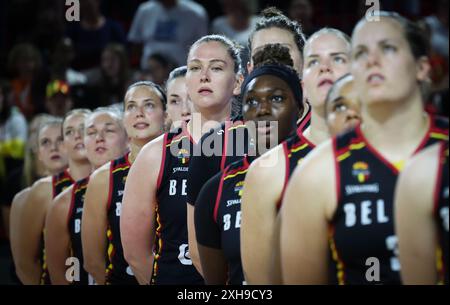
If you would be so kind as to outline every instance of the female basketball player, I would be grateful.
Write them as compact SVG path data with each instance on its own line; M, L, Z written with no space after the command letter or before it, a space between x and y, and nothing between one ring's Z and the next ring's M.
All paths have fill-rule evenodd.
M412 158L399 177L395 199L395 208L396 232L398 236L399 250L399 255L401 266L401 277L404 284L423 284L427 285L442 284L449 285L449 271L448 267L449 255L449 157L448 142L442 142L426 149Z
M44 225L46 210L56 192L55 185L57 175L63 171L67 166L67 158L65 152L62 147L62 119L54 118L41 126L38 135L38 155L44 166L52 176L42 178L35 182L31 188L27 197L20 210L20 224L18 228L16 255L14 259L16 266L16 271L19 278L23 284L38 284L45 279L45 256L43 244L44 230Z
M187 66L183 66L175 69L170 73L166 85L167 97L168 101L167 106L167 118L166 129L169 130L175 129L181 127L183 122L187 123L191 119L192 109L192 102L189 100L187 95L186 80Z
M87 272L93 276L97 284L114 284L138 284L123 256L119 224L121 211L123 192L129 169L142 147L147 143L163 133L166 98L165 94L160 87L151 82L137 82L129 87L124 97L124 112L123 123L130 139L130 152L121 157L106 164L92 174L86 191L81 230L82 238L84 265Z
M186 215L186 185L188 177L189 161L193 151L193 144L198 142L204 130L216 127L217 123L212 124L207 121L222 122L229 118L231 111L231 101L233 94L238 94L240 86L240 62L239 53L232 42L222 36L213 35L203 37L193 44L188 55L186 81L188 94L194 105L194 119L175 132L167 133L146 145L136 159L130 170L125 189L121 221L121 233L125 257L140 284L201 284L203 280L194 267L189 257ZM198 112L200 116L202 125L193 122Z
M310 37L305 45L304 54L303 86L305 95L311 104L311 123L302 134L295 134L286 141L254 162L251 166L247 175L243 193L241 239L243 268L249 284L276 283L281 282L279 261L273 257L273 253L278 253L278 232L277 217L284 191L290 176L297 165L315 146L325 141L329 136L324 113L324 104L329 89L335 80L349 72L349 65L350 47L349 38L343 33L335 29L326 28L317 32ZM266 242L261 243L261 235L267 237ZM267 163L272 163L269 167Z
M303 161L294 173L287 190L281 214L281 243L282 271L284 283L324 284L328 283L351 284L400 284L397 239L394 230L393 198L396 181L404 161L423 148L448 137L448 123L431 118L424 112L420 85L427 77L429 69L426 40L416 26L398 14L381 12L380 21L372 22L362 19L355 27L352 39L352 59L351 70L361 102L363 123L355 129L325 143Z
M248 136L245 126L241 121L241 116L231 118L231 122L222 125L220 129L212 131L204 135L199 144L201 147L205 143L212 143L213 151L218 151L222 153L211 155L207 155L202 153L198 156L193 156L190 162L189 176L187 189L188 193L187 201L188 203L188 224L190 253L193 262L197 269L201 269L198 257L195 234L194 221L194 212L196 199L203 185L212 177L222 170L228 165L242 158L246 151ZM258 22L254 31L249 38L249 46L251 56L268 44L279 43L288 48L292 59L294 63L294 69L301 75L303 64L303 60L302 56L305 39L300 26L297 22L291 20L285 16L278 10L272 7L264 10L261 14L263 16ZM298 101L303 103L303 106L297 107L304 110L299 115L298 127L300 132L309 126L310 116L310 105L305 101ZM249 73L253 68L253 64L251 60L247 65ZM218 149L216 143L220 143L223 145Z
M254 154L245 157L240 161L234 162L207 182L200 192L195 210L195 222L199 254L202 266L203 274L206 284L227 284L242 285L244 281L241 262L240 246L241 195L246 173L249 165L255 158ZM302 101L302 94L299 77L292 67L293 63L287 48L278 44L266 46L255 54L254 59L255 68L246 79L242 88L243 105L242 110L246 124L253 124L257 129L257 133L252 125L248 127L252 136L252 143L256 143L253 149L259 156L270 142L278 144L290 134L296 130L296 123L299 111L298 106L303 105L297 101ZM274 129L270 127L273 122L278 123L278 128ZM289 66L282 63L286 62Z
M335 136L353 128L360 123L361 118L360 115L360 102L354 86L354 77L350 74L346 74L336 81L330 89L325 102L325 116L330 135Z
M46 220L46 238L47 260L51 279L53 284L89 284L88 275L83 267L83 261L81 239L81 220L86 189L89 179L89 171L87 176L77 181L55 198ZM126 132L122 124L121 116L109 108L99 108L88 116L84 121L84 145L91 169L95 169L125 153L128 148L128 141ZM72 272L66 272L69 267L74 269L74 275L69 278L65 275ZM66 260L70 257L76 258L76 262L69 260L70 266L66 266ZM79 125L80 131L83 127Z

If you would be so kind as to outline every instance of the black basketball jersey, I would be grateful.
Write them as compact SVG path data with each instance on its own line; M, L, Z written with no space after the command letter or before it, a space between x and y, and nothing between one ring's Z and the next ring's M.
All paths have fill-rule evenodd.
M107 231L108 245L107 252L109 261L106 270L106 284L116 284L129 285L138 284L130 267L124 257L120 234L120 220L122 200L127 176L131 165L128 158L129 154L128 153L122 157L110 162L110 175L109 192L107 213L108 221L108 227Z
M210 131L203 136L197 145L193 145L195 154L191 157L189 164L188 195L187 202L191 204L195 204L198 194L205 183L216 174L225 169L225 167L232 163L240 160L244 155L248 154L249 146L249 134L247 129L243 122L241 116L230 121L227 121L221 124L221 127Z
M73 185L72 195L69 213L68 218L68 223L71 243L71 247L72 257L74 257L78 260L79 264L79 281L74 281L73 284L76 285L86 285L90 284L89 274L84 270L83 266L84 264L82 248L81 231L81 225L85 194L89 180L89 176L85 178L77 181Z
M301 161L302 159L306 157L309 152L316 146L309 141L301 134L297 131L282 143L283 150L285 159L285 170L284 185L281 197L277 205L278 210L281 206L282 200L288 184L290 178L295 169Z
M203 284L203 279L193 265L189 255L188 242L187 222L186 191L190 157L193 150L193 141L190 135L185 128L180 128L179 130L165 134L163 142L163 155L157 185L156 226L155 257L153 269L152 284Z
M74 183L72 178L66 169L60 173L52 176L52 198L54 198L58 195L68 187ZM44 243L44 235L42 238L42 256L41 260L42 264L42 272L40 282L41 285L47 285L51 284L50 277L47 267L46 261L46 257Z
M305 109L306 112L302 119L297 122L297 134L300 135L310 126L311 116L311 106L308 102L308 109Z
M74 181L66 169L62 172L56 175L52 176L52 184L53 198L54 198L63 191L74 183Z
M448 142L441 145L440 150L439 167L435 192L434 205L434 213L438 227L438 235L439 245L437 251L437 268L439 275L439 283L442 284L449 285L449 271L448 267L449 257L449 151Z
M222 251L228 263L229 268L228 283L232 285L242 285L245 279L244 278L241 260L240 235L241 219L241 200L245 177L250 164L256 157L246 157L227 166L226 169L216 176L214 176L219 178L218 184L218 188L206 190L215 195L211 203L215 205L210 216L217 229L215 230L204 230L203 234L212 234L212 232L219 232L218 241L220 241L219 247Z
M400 265L398 257L398 241L394 231L394 214L393 207L395 187L400 169L380 155L377 150L368 143L359 126L355 129L333 138L335 161L337 200L336 212L329 226L330 261L329 268L331 282L335 284L400 284ZM448 121L430 119L430 128L416 152L441 140L448 138Z

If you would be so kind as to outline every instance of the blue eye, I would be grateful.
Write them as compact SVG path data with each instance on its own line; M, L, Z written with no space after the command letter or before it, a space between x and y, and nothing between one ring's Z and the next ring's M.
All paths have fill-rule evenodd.
M134 111L132 110L136 109L136 105L134 104L128 104L126 109L129 111Z
M221 71L224 69L221 67L212 67L211 69L214 71Z
M398 49L397 48L391 45L384 45L382 48L384 52L394 52Z
M346 63L346 59L342 57L339 56L334 58L334 62L339 64L344 63Z
M308 67L310 67L314 66L318 64L318 60L315 59L308 62Z
M146 105L145 103L145 108L148 109L152 110L153 108L154 110L155 106L153 103L147 103Z

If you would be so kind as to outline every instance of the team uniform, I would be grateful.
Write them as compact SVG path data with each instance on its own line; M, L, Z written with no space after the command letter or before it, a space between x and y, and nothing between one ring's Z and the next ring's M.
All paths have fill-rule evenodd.
M222 171L207 182L199 194L196 209L196 233L198 243L205 246L222 250L229 266L229 272L228 283L232 285L242 285L244 282L244 278L241 261L240 240L241 206L241 198L246 174L251 163L256 157L245 156L244 158L229 165ZM287 185L289 179L295 168L299 163L315 146L310 142L301 134L297 130L287 139L282 144L286 167L286 173L284 179L284 189ZM284 190L276 207L279 209Z
M108 245L107 252L109 261L106 270L106 284L137 285L138 283L132 271L124 257L120 234L120 219L122 202L126 179L131 165L128 159L129 155L128 153L122 157L110 162L110 176L108 203L107 213L108 221L108 227L107 231Z
M208 180L219 172L224 170L227 165L240 160L249 153L249 134L241 116L221 124L220 128L212 130L204 135L197 146L201 148L203 144L206 140L214 146L208 146L215 153L211 155L205 155L203 150L191 158L189 168L188 193L187 202L194 205L203 186ZM305 110L306 112L302 119L297 122L297 133L299 136L310 126L311 112L310 106ZM218 149L213 144L222 143Z
M204 283L202 278L193 265L189 256L188 243L186 195L187 197L186 186L188 175L190 158L194 145L191 137L184 127L174 132L165 133L163 143L163 153L157 185L156 227L155 255L152 278L152 284L202 284Z
M207 182L200 192L196 206L196 235L198 243L205 246L222 250L229 267L228 284L235 285L242 285L244 282L244 278L241 261L240 244L241 204L242 189L244 185L244 181L250 164L256 157L245 156L244 158L227 166L224 171L220 172Z
M329 245L330 253L329 274L330 282L334 284L400 284L400 266L398 256L398 241L394 231L394 214L393 207L395 187L402 164L395 165L383 158L378 152L365 138L359 126L355 129L333 138L333 147L335 158L335 163L337 198L337 205L335 214L329 225ZM431 119L429 129L416 152L437 142L448 139L448 121L443 119ZM378 268L379 272L371 270L371 266Z
M439 167L435 191L434 206L434 216L438 225L438 239L439 243L437 251L437 268L439 276L439 283L442 284L449 285L449 271L448 267L449 257L449 151L448 142L440 146Z
M52 176L52 198L54 198L68 187L74 183L72 178L66 169L60 173ZM42 243L42 256L41 260L42 264L42 272L40 282L41 285L47 285L51 284L50 277L47 267L46 260L45 250L43 242ZM45 239L42 235L42 242Z
M194 205L202 187L208 180L219 172L225 169L225 167L232 163L240 160L244 155L248 153L248 143L249 136L248 131L243 122L241 116L221 124L220 128L212 130L204 135L196 146L197 148L201 148L206 140L211 143L209 147L214 153L210 155L206 155L203 149L191 157L189 164L189 177L187 187L188 191L187 200L188 203ZM221 143L220 147L215 147L216 143Z
M73 187L71 200L68 218L68 222L71 244L71 256L78 259L80 269L79 272L79 281L74 280L73 285L87 285L93 283L92 277L84 270L81 234L81 225L82 215L84 203L85 194L88 184L89 180L89 176L74 183Z

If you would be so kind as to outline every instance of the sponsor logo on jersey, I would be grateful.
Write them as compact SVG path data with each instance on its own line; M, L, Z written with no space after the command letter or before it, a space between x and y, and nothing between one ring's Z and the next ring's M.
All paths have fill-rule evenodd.
M180 172L188 172L189 168L190 167L176 167L174 168L173 169L173 173Z
M352 167L352 175L357 178L357 179L359 183L363 183L367 181L369 179L370 175L370 170L368 164L365 162L360 161L355 163L354 163Z
M240 204L241 204L241 199L234 199L230 200L227 200L226 207L229 207L233 205Z
M379 193L379 184L377 183L373 184L355 185L346 185L345 188L346 195L351 195L357 193Z

